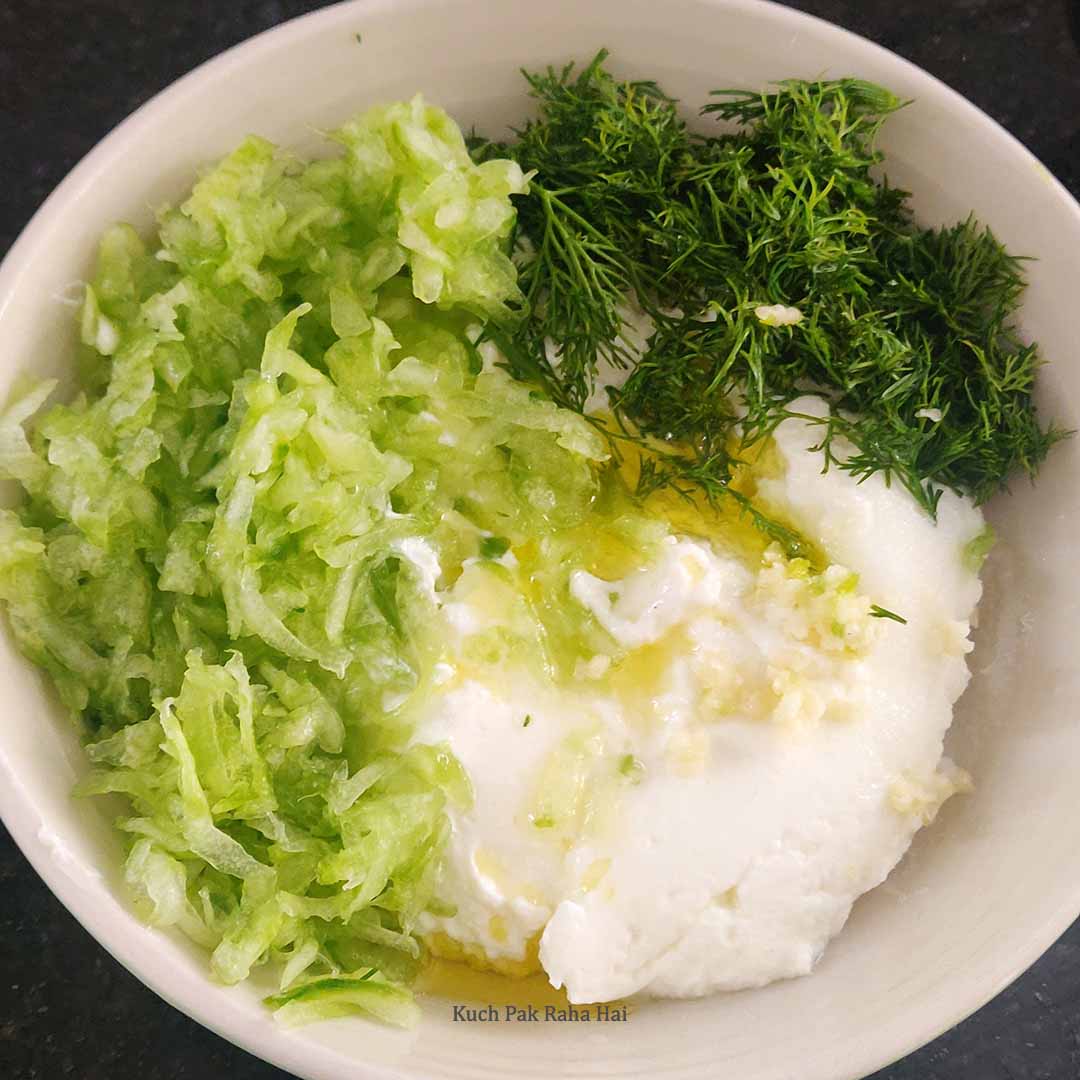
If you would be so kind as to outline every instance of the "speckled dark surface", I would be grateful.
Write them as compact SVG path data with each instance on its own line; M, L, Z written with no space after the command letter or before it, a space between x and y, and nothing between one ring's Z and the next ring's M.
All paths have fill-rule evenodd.
M293 0L206 0L177 4L137 0L0 0L0 250L5 252L37 206L81 156L134 108L195 65L259 31L320 5ZM287 1076L217 1038L162 1002L108 956L51 895L0 828L0 1080L174 1080L228 1077L234 1080L268 1080ZM873 39L914 61L965 94L1021 139L1080 196L1080 0L816 0L794 4ZM917 1053L874 1076L873 1080L1080 1080L1080 926L1077 922L1027 974L972 1018Z

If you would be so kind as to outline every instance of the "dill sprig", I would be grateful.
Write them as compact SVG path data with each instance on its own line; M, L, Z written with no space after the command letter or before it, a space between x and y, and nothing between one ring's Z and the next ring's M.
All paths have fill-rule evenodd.
M537 175L519 210L518 231L528 315L515 328L494 331L516 375L543 383L559 402L581 410L593 390L600 361L633 368L612 401L620 436L671 442L673 453L645 459L639 489L694 486L713 498L736 497L762 530L792 550L798 540L729 486L743 450L792 414L791 402L811 389L830 399L831 415L817 418L825 461L861 478L877 473L901 482L932 516L944 487L985 502L1018 470L1032 476L1062 431L1039 424L1030 395L1039 361L1036 346L1021 342L1012 322L1024 284L1020 262L972 218L942 230L921 228L911 218L904 193L877 178L876 133L901 102L885 89L860 80L783 81L766 92L716 91L701 112L729 125L720 134L698 135L681 119L676 103L653 82L616 80L605 68L603 51L588 65L525 75L540 109L509 144L476 143L477 158L506 154ZM620 343L620 306L629 296L652 317L656 329L639 359ZM794 305L803 315L797 325L768 326L754 312L762 304Z

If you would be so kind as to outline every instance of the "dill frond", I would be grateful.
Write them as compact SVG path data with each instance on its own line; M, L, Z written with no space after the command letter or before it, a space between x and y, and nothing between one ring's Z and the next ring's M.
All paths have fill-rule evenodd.
M543 384L556 400L580 411L591 394L600 360L633 369L612 404L624 438L661 439L679 449L642 473L642 487L693 485L711 498L746 498L729 487L739 450L770 434L809 388L830 399L818 446L827 463L862 478L879 473L902 484L932 517L945 487L984 503L1018 471L1032 477L1063 430L1039 423L1032 400L1038 348L1021 340L1013 322L1024 284L1021 262L972 218L945 229L920 228L907 210L907 195L876 176L882 159L874 143L883 121L904 104L886 89L860 80L784 81L765 92L716 91L701 112L730 125L722 134L692 133L672 100L654 82L618 80L606 70L604 50L587 65L525 75L539 110L508 145L478 142L476 156L508 155L536 174L531 193L520 202L518 229L526 252L521 273L529 314L515 327L492 330L516 375ZM620 306L629 294L653 319L656 329L642 357L631 357L620 344ZM803 313L797 325L767 326L753 312L762 303L795 306ZM744 508L763 532L792 549L799 541L748 503ZM716 320L700 321L706 306Z

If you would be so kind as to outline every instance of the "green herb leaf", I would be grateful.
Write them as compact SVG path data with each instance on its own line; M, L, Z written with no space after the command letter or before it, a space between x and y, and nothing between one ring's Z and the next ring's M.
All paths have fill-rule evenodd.
M893 612L878 605L871 605L870 614L872 617L889 619L905 625L907 624L907 619Z
M878 473L897 479L932 517L944 487L987 501L1017 469L1032 476L1063 431L1039 424L1030 395L1039 361L1035 347L1021 341L1012 322L1023 285L1020 262L972 219L941 229L922 229L911 220L905 193L876 178L878 129L902 103L884 88L857 79L784 81L766 92L716 91L702 112L738 128L707 136L689 131L674 102L653 82L617 80L605 68L603 51L588 65L525 75L539 110L511 145L475 144L477 157L507 154L535 173L530 194L519 200L518 238L529 317L498 338L516 375L543 383L555 399L580 410L593 390L599 360L633 369L613 401L621 439L648 437L672 443L675 453L642 475L642 491L688 482L716 498L726 495L740 453L790 415L789 403L813 387L831 400L830 416L810 418L822 428L819 449L830 463L862 478ZM655 333L638 363L619 342L620 305L628 294L654 319ZM755 314L758 306L796 306L802 317L793 325L777 326ZM772 536L778 525L756 511L754 522Z

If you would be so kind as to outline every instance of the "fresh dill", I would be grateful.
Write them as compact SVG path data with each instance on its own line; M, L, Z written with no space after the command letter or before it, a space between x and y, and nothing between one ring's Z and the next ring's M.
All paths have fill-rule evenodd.
M871 617L888 619L906 625L908 620L900 615L876 604L872 604L870 610Z
M632 368L622 389L609 392L619 438L662 440L673 452L642 459L641 493L666 485L703 490L712 499L735 497L763 531L792 551L799 539L729 486L744 452L792 414L791 403L810 389L830 399L831 415L807 418L820 425L824 461L863 478L879 472L903 484L932 517L945 487L984 503L1018 470L1032 476L1062 431L1039 424L1030 395L1039 360L1035 347L1021 342L1012 322L1024 284L1019 261L972 218L942 230L920 228L907 210L907 194L876 178L875 136L886 117L903 104L890 91L859 80L785 81L762 93L716 91L701 113L726 123L721 133L700 134L688 128L673 100L652 81L619 81L606 70L603 50L588 66L525 74L539 110L508 145L473 140L476 158L507 154L537 175L519 206L517 245L527 312L517 325L491 330L516 375L543 384L556 401L581 411L595 388L599 363ZM652 318L655 329L640 358L621 344L622 310L628 297ZM797 308L802 317L792 325L773 325L755 310L774 303Z

